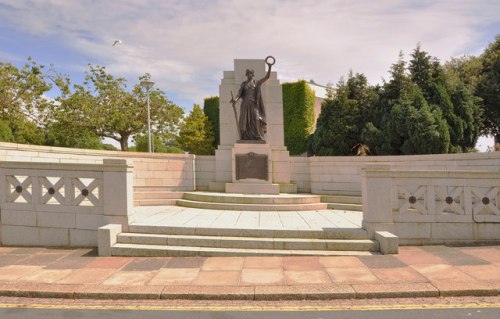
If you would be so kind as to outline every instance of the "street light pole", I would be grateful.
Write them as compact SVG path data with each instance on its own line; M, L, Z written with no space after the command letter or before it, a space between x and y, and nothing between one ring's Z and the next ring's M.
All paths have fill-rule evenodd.
M150 91L154 84L154 82L150 81L141 81L140 85L146 89L147 91L147 116L148 136L148 152L151 153L151 135L150 116Z

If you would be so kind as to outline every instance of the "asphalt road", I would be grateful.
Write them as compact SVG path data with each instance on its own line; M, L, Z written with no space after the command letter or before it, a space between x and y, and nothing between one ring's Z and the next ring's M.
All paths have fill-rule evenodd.
M458 319L462 318L483 319L500 319L500 307L485 308L481 307L432 309L397 309L375 310L366 310L288 311L279 310L273 311L206 311L146 310L93 309L80 309L34 308L22 308L17 306L10 308L0 308L0 318L5 319L105 319L130 319L134 318L147 319L157 319L161 318L176 319L261 319L297 319L301 318L314 319L418 319L426 318L441 319Z

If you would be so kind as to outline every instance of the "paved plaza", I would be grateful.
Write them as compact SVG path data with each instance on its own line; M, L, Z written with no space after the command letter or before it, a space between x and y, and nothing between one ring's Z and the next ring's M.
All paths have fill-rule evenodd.
M151 207L135 207L135 212L133 225L149 225L171 227L220 228L247 229L303 230L310 231L339 228L361 228L363 212L332 210L302 211L223 211L219 211L204 209L188 208L177 206L159 206Z
M347 256L323 257L319 256L289 257L163 257L159 258L139 257L98 257L95 249L56 249L42 248L0 247L0 295L9 296L74 298L197 299L233 299L256 300L411 297L461 296L465 295L494 296L500 293L500 246L464 247L423 246L419 247L400 247L399 255Z

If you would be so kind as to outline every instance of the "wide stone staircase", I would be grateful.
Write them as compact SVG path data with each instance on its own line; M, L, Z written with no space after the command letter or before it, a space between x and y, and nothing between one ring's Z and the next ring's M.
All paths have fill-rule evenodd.
M136 207L137 217L126 232L116 231L117 236L111 239L110 254L117 256L209 256L322 255L350 255L371 254L380 250L379 241L368 238L368 234L361 226L362 214L361 199L353 196L334 196L299 194L260 195L201 192L186 192L181 198L176 200L177 206Z

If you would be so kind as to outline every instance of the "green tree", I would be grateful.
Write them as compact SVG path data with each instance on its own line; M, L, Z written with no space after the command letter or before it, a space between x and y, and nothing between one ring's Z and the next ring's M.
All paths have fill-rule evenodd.
M132 136L145 130L147 125L147 92L137 83L129 93L126 89L126 80L122 78L117 78L107 73L104 67L89 65L83 85L74 85L74 92L67 92L60 100L61 104L54 107L55 120L71 127L78 131L88 129L93 131L96 135L113 139L120 143L121 150L128 151L128 141ZM162 91L157 88L150 92L150 109L151 127L157 132L162 132L167 135L175 135L178 123L183 114L183 110L167 99ZM150 79L147 73L140 80Z
M307 151L307 143L309 136L313 133L314 121L314 115L315 93L304 80L292 83L286 83L282 84L283 102L284 132L284 141L291 155L299 155Z
M495 135L496 142L500 143L500 34L495 37L495 41L489 44L481 56L482 64L482 72L477 87L476 95L483 99L484 107L484 113L482 127L482 132L485 134Z
M152 151L156 153L183 153L182 149L171 143L166 142L162 139L160 135L156 134L152 134ZM134 137L135 142L135 146L134 151L143 152L148 152L148 138L147 133L144 134L139 134Z
M63 82L62 77L54 71L53 66L48 69L29 58L27 62L22 68L18 68L10 63L0 60L0 120L9 127L12 137L12 142L34 144L43 144L45 139L43 127L46 125L48 112L54 103L43 95L51 89L54 83L58 85Z
M419 85L415 84L412 79L414 79L431 92L432 83L426 83L427 80L432 78L435 73L425 69L433 67L429 59L422 59L425 63L421 66L414 62L412 69L422 73L418 75L407 73L406 63L401 52L398 62L392 65L390 72L391 78L389 82L384 83L383 87L377 91L380 97L378 101L373 108L371 120L365 124L361 136L362 140L367 144L373 153L383 155L445 153L449 150L449 135L448 128L439 109L431 109Z
M180 126L178 142L182 149L192 154L201 155L209 155L214 154L215 149L214 146L214 138L213 129L210 122L199 105L195 104L189 115Z
M455 91L459 85L465 86L471 93L475 92L479 82L481 76L482 68L482 61L480 57L470 56L465 56L456 58L452 57L450 60L445 62L444 67L445 77L447 82L447 86L450 90Z
M9 125L8 122L4 121L5 120L0 120L0 141L5 142L14 142L15 140Z
M203 108L204 113L208 118L213 128L214 136L214 148L217 148L220 143L220 134L219 111L219 97L215 96L213 97L205 98Z
M91 130L85 127L77 131L67 126L62 122L52 122L47 128L45 143L45 145L61 147L79 148L86 149L104 149L102 139Z
M478 138L477 121L480 117L481 111L481 106L480 101L467 92L468 88L473 89L477 82L478 62L474 59L457 59L443 67L436 58L432 58L427 52L421 50L419 44L412 54L409 68L412 81L421 89L427 102L433 111L438 109L447 123L450 135L450 143L449 152L464 152L469 148L474 146Z
M346 82L342 80L338 83L336 93L331 99L327 99L323 102L320 114L317 121L316 130L311 138L311 146L313 154L326 156L329 155L348 155L355 154L355 146L363 142L361 136L364 125L364 116L366 111L370 111L371 107L375 104L378 98L374 88L368 85L366 77L362 74L353 75L351 71Z

